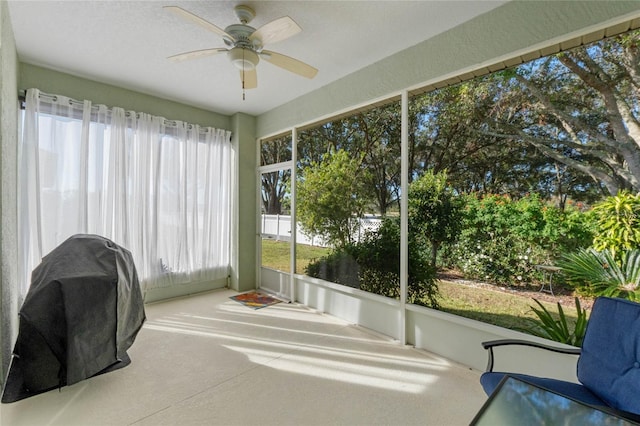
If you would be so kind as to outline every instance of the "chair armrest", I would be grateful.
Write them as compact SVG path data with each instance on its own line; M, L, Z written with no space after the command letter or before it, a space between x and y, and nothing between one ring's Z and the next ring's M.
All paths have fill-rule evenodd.
M530 341L513 339L502 339L492 341L482 342L483 348L489 351L488 354L488 362L486 370L488 372L493 371L494 358L493 351L494 347L514 345L527 346L564 354L576 355L580 355L581 349L576 347L572 348L557 347Z

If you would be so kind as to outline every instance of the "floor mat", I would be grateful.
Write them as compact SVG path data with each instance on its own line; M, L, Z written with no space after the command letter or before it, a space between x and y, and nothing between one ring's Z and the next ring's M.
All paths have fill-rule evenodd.
M229 297L232 299L244 305L253 309L260 309L272 305L276 304L282 301L267 295L253 291L251 292L245 293Z

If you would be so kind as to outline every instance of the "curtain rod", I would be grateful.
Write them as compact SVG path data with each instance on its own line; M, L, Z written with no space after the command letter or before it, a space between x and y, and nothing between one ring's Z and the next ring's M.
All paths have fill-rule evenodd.
M22 110L25 108L26 98L26 89L18 89L18 99L20 102ZM40 91L38 96L42 99L46 99L55 102L58 100L58 96ZM170 120L163 117L159 117L163 119L163 125L171 127L177 127L179 120ZM85 104L81 101L70 98L68 98L70 106L82 107ZM131 117L134 113L136 118L140 117L141 112L129 111L125 110L125 117ZM199 126L202 132L207 132L211 126ZM188 129L192 129L195 125L190 123L184 122L187 126ZM98 108L98 105L92 104L91 109ZM105 105L110 113L113 108Z

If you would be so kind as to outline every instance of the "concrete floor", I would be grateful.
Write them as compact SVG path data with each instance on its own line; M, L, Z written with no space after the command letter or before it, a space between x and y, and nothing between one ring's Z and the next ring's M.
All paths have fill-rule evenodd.
M220 290L145 306L148 319L129 352L133 363L126 368L14 403L0 405L0 422L3 426L24 425L225 425L467 425L486 399L478 381L480 373L420 350L401 346L388 338L330 316L317 313L301 305L281 303L255 311L229 299L236 292Z

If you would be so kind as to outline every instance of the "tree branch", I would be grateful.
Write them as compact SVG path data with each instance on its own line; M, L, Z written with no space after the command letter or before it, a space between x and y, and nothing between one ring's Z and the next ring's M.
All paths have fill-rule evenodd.
M633 144L640 147L640 126L624 101L622 101L623 97L618 93L613 82L599 64L598 64L586 55L581 60L588 66L589 72L578 65L574 58L568 54L558 55L559 60L568 68L584 81L587 85L596 90L601 94L604 100L610 124L613 130L617 140L623 143Z

